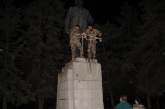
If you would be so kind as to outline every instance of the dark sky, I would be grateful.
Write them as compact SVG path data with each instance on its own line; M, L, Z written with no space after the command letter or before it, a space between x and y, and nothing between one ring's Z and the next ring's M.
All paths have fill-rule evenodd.
M116 17L120 15L120 10L122 5L127 2L131 5L133 6L137 6L135 5L141 0L84 0L84 7L88 9L94 18L95 22L95 23L102 24L103 24L108 20L112 21L110 22L115 22L116 18ZM73 5L74 4L74 0L65 0L63 1L67 1L66 4L66 8L67 8Z
M103 23L107 21L105 20L114 20L117 15L118 17L120 10L120 8L124 0L100 0L94 2L94 0L86 0L84 5L85 5L86 8L89 9L89 10L94 18L96 22L101 23Z
M110 20L110 22L115 22L116 18L116 17L120 15L120 10L122 5L127 2L131 5L133 6L137 6L135 5L140 1L142 0L83 0L84 2L84 7L88 9L94 18L95 23L102 24L106 23L107 20ZM65 2L65 6L66 10L70 7L74 5L74 0L61 0ZM35 1L33 0L15 0L15 3L18 5L24 5L28 3L30 3L30 1Z

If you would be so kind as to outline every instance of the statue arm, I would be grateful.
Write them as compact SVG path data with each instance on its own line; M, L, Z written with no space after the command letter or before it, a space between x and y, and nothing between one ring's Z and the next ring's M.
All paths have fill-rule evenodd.
M88 16L87 14L88 18L88 24L93 24L93 19L90 13L88 12L90 11L87 12Z

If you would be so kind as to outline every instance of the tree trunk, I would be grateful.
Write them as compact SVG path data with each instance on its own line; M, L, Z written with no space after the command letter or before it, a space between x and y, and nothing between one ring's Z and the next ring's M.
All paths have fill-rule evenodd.
M150 95L147 95L147 105L148 109L152 109L151 106L151 100Z
M157 96L156 101L156 108L159 109L159 96Z
M3 100L2 109L7 109L7 99L4 95L3 97Z
M114 104L114 99L112 89L111 90L110 94L111 100L112 109L113 109L115 105Z
M44 97L43 96L39 96L38 99L38 109L43 109L44 105Z
M58 73L56 73L55 76L55 81L56 79L55 84L56 85L55 88L56 92L55 93L55 101L56 103L57 102L57 98L56 100L57 96L57 92L58 88L57 90L58 80ZM55 103L54 105L54 109L56 109L56 105L58 104ZM57 72L58 72L58 71L57 70Z

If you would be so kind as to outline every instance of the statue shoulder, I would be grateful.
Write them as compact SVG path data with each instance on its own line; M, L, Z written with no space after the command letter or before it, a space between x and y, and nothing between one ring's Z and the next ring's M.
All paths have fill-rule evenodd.
M91 15L89 11L87 9L83 8L83 12L88 16L90 16Z
M77 11L78 9L78 7L74 6L72 7L70 7L68 11L69 12L71 13Z
M86 8L82 8L83 11L89 12Z

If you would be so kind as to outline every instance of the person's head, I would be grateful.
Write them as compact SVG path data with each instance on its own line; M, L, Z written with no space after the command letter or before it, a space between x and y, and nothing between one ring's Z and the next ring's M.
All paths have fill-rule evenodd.
M79 25L75 25L75 29L78 30L80 29L80 26Z
M121 96L120 98L120 101L127 101L127 96L123 95L125 96Z
M141 104L141 101L137 96L134 100L135 104Z
M83 0L75 0L75 5L79 7L82 7L83 5Z
M74 25L76 26L72 27L71 31L78 31L76 32L80 31L80 26L78 25Z
M138 100L136 99L134 100L135 104L139 104Z
M93 25L88 25L87 29L88 28L90 30L94 29L93 28Z

